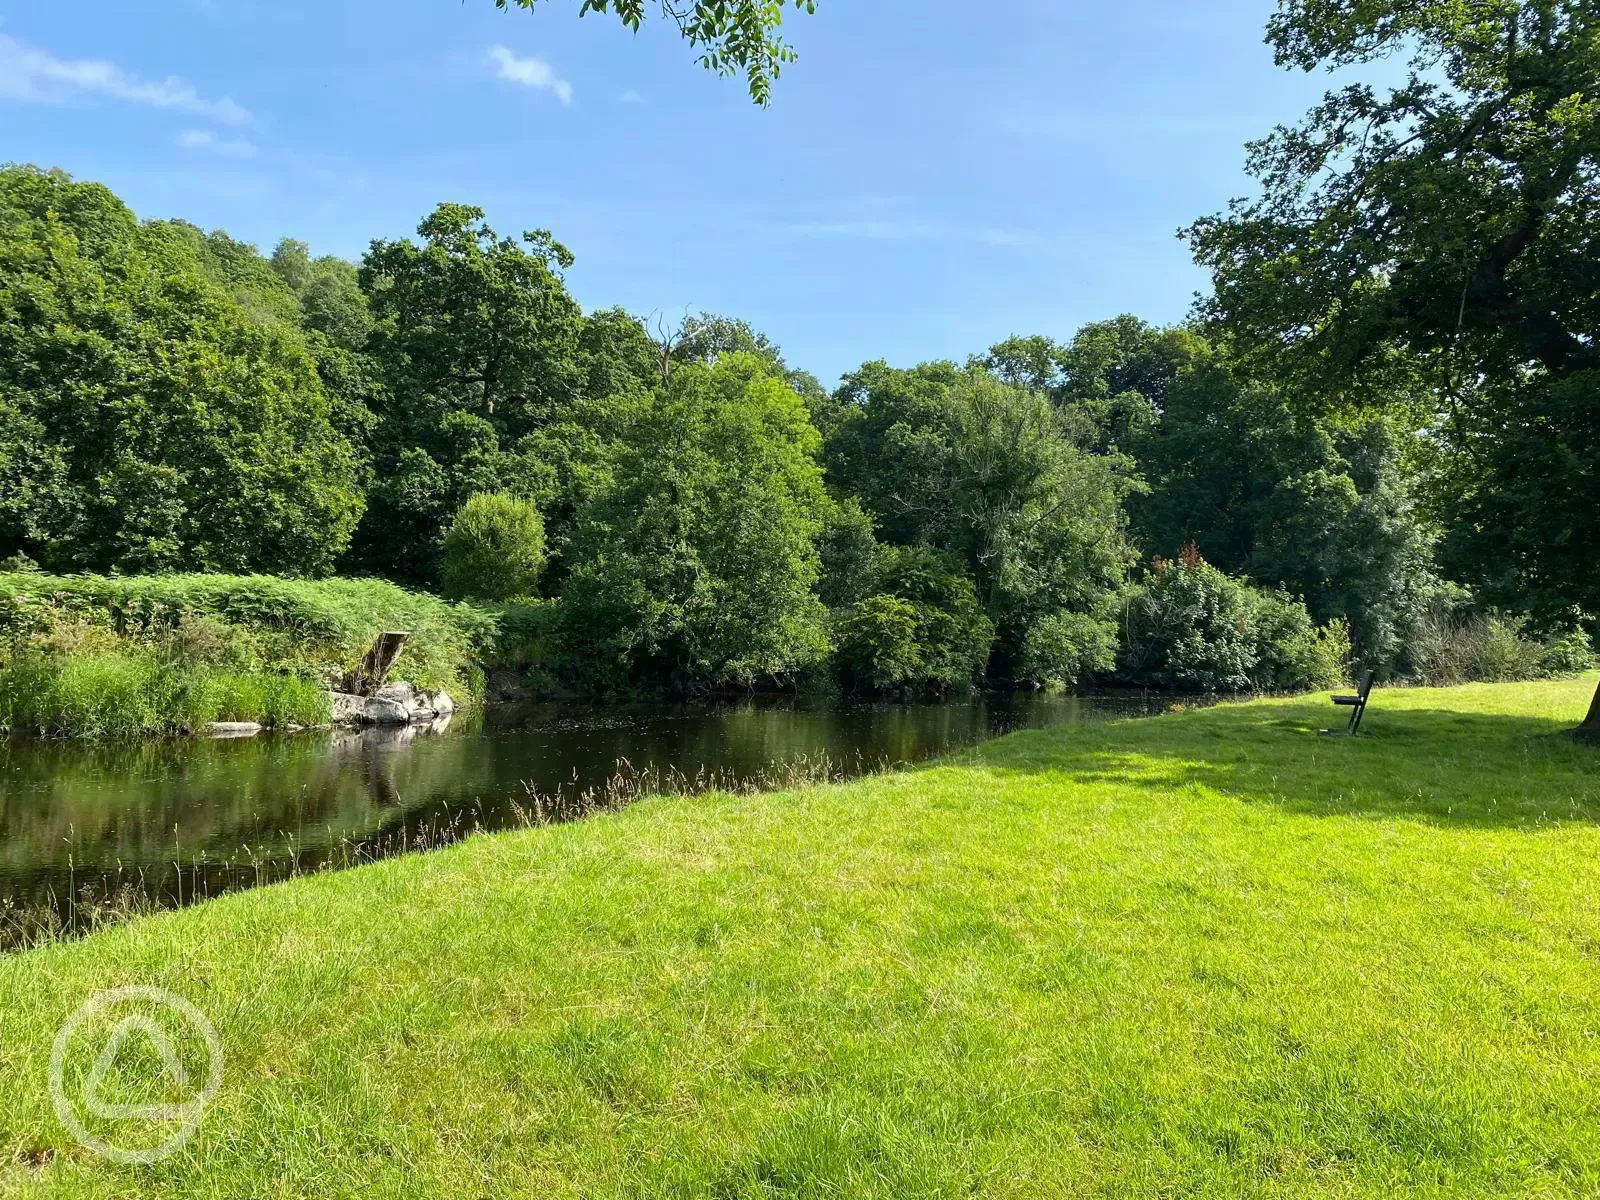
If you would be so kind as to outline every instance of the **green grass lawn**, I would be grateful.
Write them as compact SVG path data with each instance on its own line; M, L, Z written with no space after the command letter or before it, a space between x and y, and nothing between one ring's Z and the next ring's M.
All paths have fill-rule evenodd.
M0 962L0 1191L65 1196L810 1196L1593 1196L1600 1192L1600 750L1567 740L1596 683L1582 681L1376 692L1365 738L1319 738L1317 728L1343 719L1323 698L1263 701L1148 720L1016 735L936 766L847 784L753 797L663 798L579 824L476 839L450 850L256 891ZM227 1055L222 1088L192 1142L155 1166L116 1166L77 1149L52 1112L45 1072L56 1028L96 988L155 984L185 995L214 1021ZM117 1059L115 1086L138 1093L138 1062Z

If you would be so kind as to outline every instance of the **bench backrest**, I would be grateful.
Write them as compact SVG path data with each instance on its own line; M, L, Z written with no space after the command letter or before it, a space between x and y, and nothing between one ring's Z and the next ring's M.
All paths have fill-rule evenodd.
M1375 681L1376 672L1370 669L1366 674L1358 692L1360 699L1364 701L1367 699Z

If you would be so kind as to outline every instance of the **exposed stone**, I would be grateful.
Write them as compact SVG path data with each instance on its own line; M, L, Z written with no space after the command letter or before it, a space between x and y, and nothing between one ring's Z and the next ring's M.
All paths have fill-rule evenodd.
M204 736L215 739L229 739L253 737L261 732L263 726L254 722L225 722L218 721L208 723L203 730Z
M362 723L378 725L401 725L411 723L412 717L410 709L405 705L396 701L379 697L366 699L361 714Z
M346 692L334 691L330 695L333 723L338 724L361 723L367 698Z
M459 709L452 697L442 690L420 690L403 680L384 685L374 697L364 697L353 693L337 691L329 692L333 723L337 725L379 725L428 724L453 715Z
M416 702L417 696L416 691L411 684L403 681L397 681L380 687L373 695L377 698L392 701L409 708Z
M413 723L430 723L441 717L449 717L457 711L457 706L452 698L443 690L419 690L409 683L398 681L382 687L375 698L401 706L407 713L407 719Z
M377 692L378 697L401 705L407 712L409 721L413 723L424 723L432 720L435 715L433 708L428 704L425 693L420 692L409 683L402 681L397 681L382 688Z
M334 724L383 725L399 725L411 723L415 719L411 704L399 699L381 696L368 698L349 693L333 692L330 696ZM432 720L430 711L421 719ZM410 693L409 685L402 685Z

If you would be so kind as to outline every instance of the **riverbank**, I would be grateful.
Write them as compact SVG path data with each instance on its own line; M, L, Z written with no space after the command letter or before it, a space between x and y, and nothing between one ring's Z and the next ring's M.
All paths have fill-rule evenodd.
M402 628L411 634L393 674L421 688L438 689L469 702L483 692L481 663L495 661L509 610L452 603L375 579L290 580L264 576L198 575L106 576L0 572L0 733L118 739L192 733L212 722L252 722L271 727L327 723L334 716L329 684L355 667L380 631Z
M1324 699L1266 700L1145 720L1018 734L921 770L766 795L655 799L581 823L473 839L455 848L251 892L0 961L0 1142L12 1149L4 1183L19 1194L742 1195L1591 1195L1600 1181L1599 905L1600 773L1594 751L1567 738L1593 693L1594 676L1554 683L1379 691L1361 739L1319 737L1339 716ZM221 1092L186 1150L152 1167L117 1167L79 1149L52 1113L45 1071L56 1029L96 989L151 984L185 995L213 1021L227 1057Z

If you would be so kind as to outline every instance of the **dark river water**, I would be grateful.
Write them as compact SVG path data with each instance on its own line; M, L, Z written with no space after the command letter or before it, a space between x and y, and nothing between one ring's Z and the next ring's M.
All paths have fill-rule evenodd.
M25 939L41 920L69 927L92 925L114 910L183 904L234 889L448 843L467 833L562 818L651 789L703 790L705 786L762 787L816 777L839 777L922 760L1019 728L1062 725L1163 710L1173 698L1023 697L954 704L809 707L795 702L599 709L554 705L489 709L436 729L307 732L236 740L190 740L111 745L64 741L0 742L0 941Z

